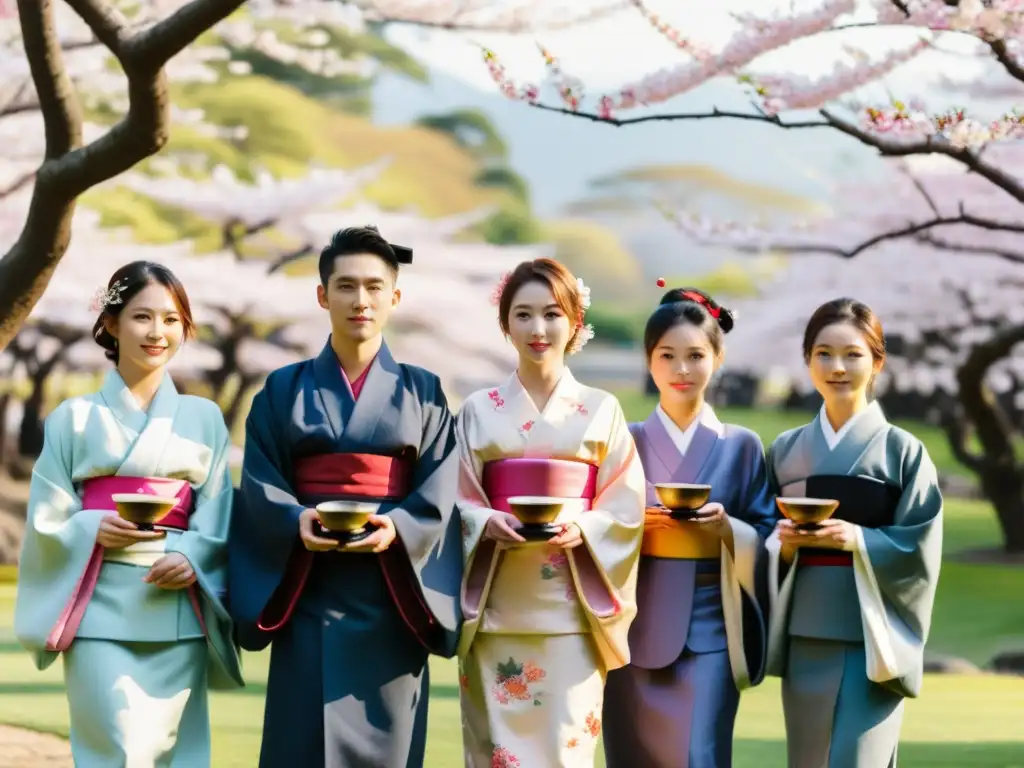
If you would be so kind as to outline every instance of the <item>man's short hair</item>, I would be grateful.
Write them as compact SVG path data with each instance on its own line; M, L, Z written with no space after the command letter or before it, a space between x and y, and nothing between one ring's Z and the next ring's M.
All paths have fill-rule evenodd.
M319 257L319 273L322 285L326 286L334 267L334 260L340 256L367 253L375 255L385 261L392 272L393 277L397 276L399 264L412 264L412 249L390 243L383 238L376 226L366 225L367 226L345 228L334 233L328 245L323 248Z

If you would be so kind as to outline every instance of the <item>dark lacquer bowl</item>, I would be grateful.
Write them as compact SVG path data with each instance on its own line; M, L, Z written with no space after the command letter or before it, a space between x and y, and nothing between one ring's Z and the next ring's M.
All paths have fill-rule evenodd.
M812 526L817 525L831 517L840 504L837 500L827 499L796 497L778 497L777 504L782 514L796 525L801 526Z
M376 513L379 508L379 504L365 501L338 500L319 503L316 507L323 528L329 531L339 533L349 533L361 530L367 525L370 517Z
M673 512L678 511L684 511L693 512L699 509L707 503L712 489L711 485L678 483L655 483L655 490L660 503Z
M512 496L508 501L511 512L525 525L542 525L554 522L564 507L564 500L552 497L536 496Z
M112 498L119 516L123 519L136 525L149 526L169 513L178 504L178 498L171 496L166 497L146 494L130 493L132 494L113 494Z

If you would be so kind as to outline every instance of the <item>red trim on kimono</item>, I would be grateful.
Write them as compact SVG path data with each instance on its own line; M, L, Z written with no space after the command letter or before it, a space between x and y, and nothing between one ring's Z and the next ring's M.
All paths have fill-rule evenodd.
M834 552L822 552L818 551L808 552L802 552L799 561L800 566L829 566L852 567L853 563L853 558L852 553L838 550Z
M410 494L414 466L411 461L391 456L367 454L332 453L301 458L295 461L295 491L300 500L321 497L346 498L354 497L384 501L398 501ZM390 596L403 621L421 644L431 649L430 637L436 632L437 622L424 600L408 555L400 538L396 537L390 547L379 555L378 559ZM282 580L259 617L257 625L261 631L271 632L278 630L290 620L310 575L315 555L298 542L290 557Z
M83 482L82 495L82 509L117 511L112 495L124 493L136 493L178 498L177 504L154 524L163 528L187 531L195 494L187 481L166 478L119 476L91 477ZM62 652L69 648L76 635L98 581L103 562L104 547L96 543L86 566L65 608L47 638L46 650ZM188 587L189 599L205 637L207 632L198 597L197 584Z

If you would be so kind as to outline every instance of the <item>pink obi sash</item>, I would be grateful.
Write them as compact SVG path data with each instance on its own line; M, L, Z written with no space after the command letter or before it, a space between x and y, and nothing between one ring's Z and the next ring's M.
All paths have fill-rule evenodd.
M375 454L333 453L297 458L294 467L294 489L301 504L311 507L322 501L358 498L385 501L399 501L411 494L414 463L404 458ZM399 536L391 546L377 557L391 598L403 621L422 645L432 647L430 638L437 630L437 622L422 596L417 578ZM273 632L284 626L293 614L311 572L315 553L310 552L299 540L290 556L282 580L260 615L257 625L261 631Z
M484 466L481 482L492 509L509 512L508 498L519 495L546 496L584 500L585 508L589 510L596 494L598 469L595 465L569 460L529 458L510 458L489 462Z
M143 493L178 498L178 504L155 524L168 529L186 530L193 510L193 490L187 481L153 477L103 476L88 479L83 482L82 509L117 511L112 495L123 493ZM69 601L47 639L46 650L61 652L67 650L74 639L94 591L103 563L104 547L96 543L86 567L70 597ZM205 636L206 629L199 602L197 588L195 584L188 588L189 597Z

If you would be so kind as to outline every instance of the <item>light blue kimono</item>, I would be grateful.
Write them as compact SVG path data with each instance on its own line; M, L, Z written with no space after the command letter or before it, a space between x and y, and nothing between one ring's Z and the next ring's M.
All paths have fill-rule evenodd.
M141 409L116 370L108 373L100 392L63 401L46 419L44 447L32 475L26 532L20 558L14 634L33 655L38 669L48 668L65 644L55 640L73 605L82 603L82 587L89 562L102 563L73 640L63 652L73 758L77 768L158 765L170 768L200 768L210 764L207 688L231 688L243 685L230 619L222 604L226 574L225 542L230 520L232 489L228 459L229 435L218 407L207 399L179 395L167 374L146 413ZM90 478L113 476L180 479L191 485L194 504L187 531L168 530L165 538L120 549L96 549L97 528L110 509L83 509L83 483ZM188 559L197 575L196 590L166 590L141 581L156 558L177 551Z

